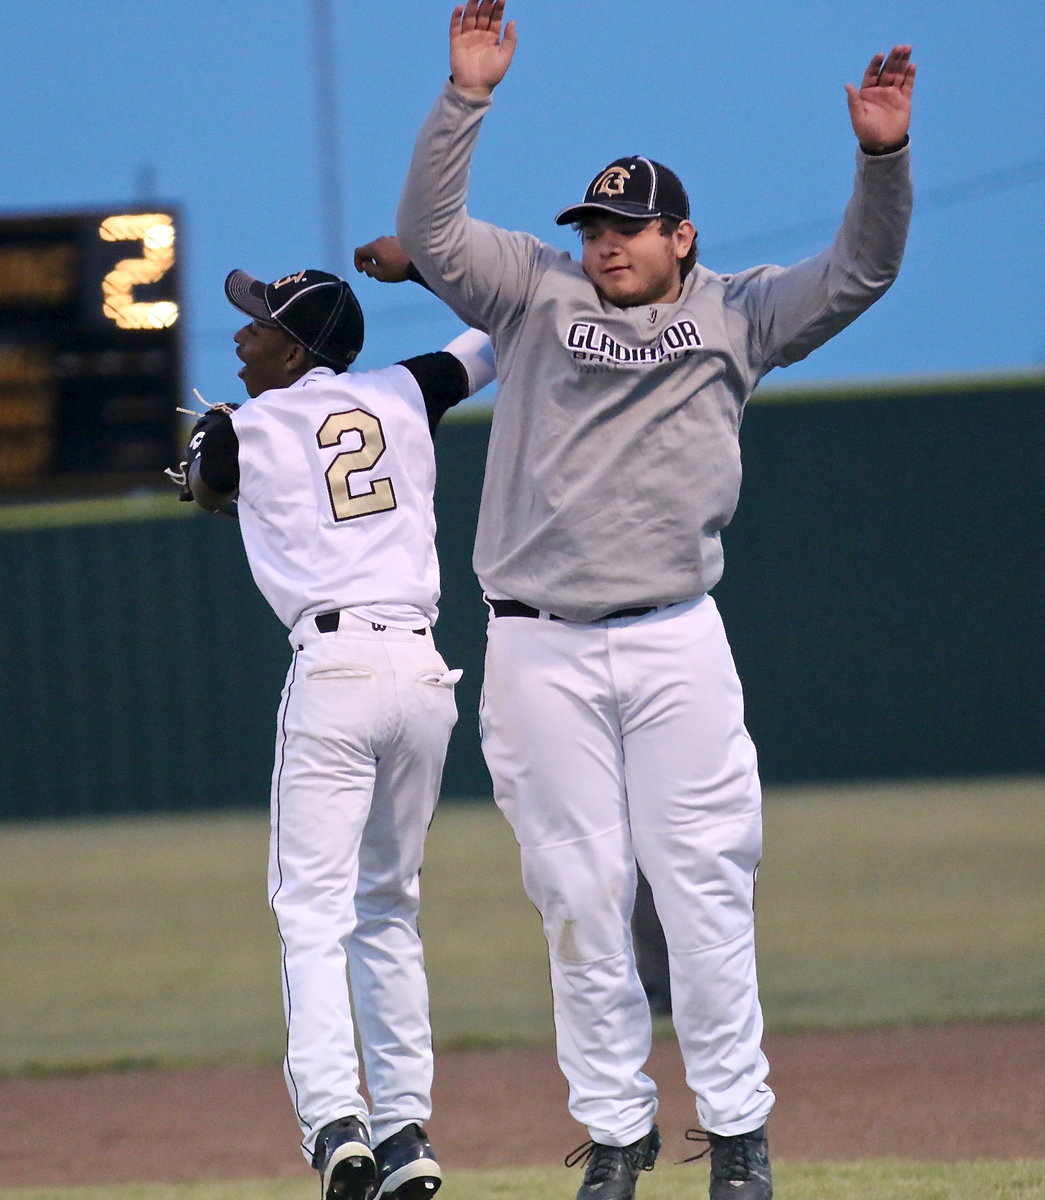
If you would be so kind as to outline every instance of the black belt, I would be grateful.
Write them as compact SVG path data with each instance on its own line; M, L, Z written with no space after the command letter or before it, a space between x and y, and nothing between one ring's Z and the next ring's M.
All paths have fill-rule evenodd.
M540 610L515 600L485 598L492 610L495 617L518 617L537 618L541 616ZM594 620L608 620L621 618L642 616L654 611L659 607L651 605L625 608L607 613ZM568 621L572 619L549 613L547 619L558 621Z
M317 630L321 633L337 632L340 624L340 609L315 615L314 619ZM371 622L372 629L378 632L383 631L388 627ZM415 635L424 636L427 632L427 628L411 630Z

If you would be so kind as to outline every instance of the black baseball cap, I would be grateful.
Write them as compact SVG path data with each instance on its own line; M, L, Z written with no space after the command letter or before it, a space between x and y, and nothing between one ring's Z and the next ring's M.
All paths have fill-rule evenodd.
M573 223L598 212L607 212L631 218L652 218L665 216L687 221L690 214L688 196L678 177L665 166L642 156L630 156L617 159L593 178L581 203L562 210L554 219L558 225Z
M306 269L266 284L240 270L233 270L225 280L225 291L228 299L238 309L258 321L279 327L321 362L342 372L358 354L364 342L364 318L358 302L349 284L338 277L316 269Z

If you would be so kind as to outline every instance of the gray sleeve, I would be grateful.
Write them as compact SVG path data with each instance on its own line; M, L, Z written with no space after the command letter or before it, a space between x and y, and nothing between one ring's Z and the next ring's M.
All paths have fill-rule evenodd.
M749 350L761 373L800 360L848 325L880 297L894 282L901 264L910 219L912 200L908 149L883 156L869 156L858 149L855 186L841 227L830 249L790 267L760 267L734 276L727 289L728 303L742 309L748 321Z
M511 323L521 315L539 279L556 252L528 234L509 232L468 216L466 205L470 160L489 101L472 101L447 84L421 129L398 208L397 231L402 246L433 291L470 325L490 332Z

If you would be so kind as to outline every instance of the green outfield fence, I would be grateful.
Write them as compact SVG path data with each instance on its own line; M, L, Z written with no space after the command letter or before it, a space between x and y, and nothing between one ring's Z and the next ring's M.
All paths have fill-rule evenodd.
M1045 773L1045 373L763 394L749 405L742 432L745 475L741 506L725 537L726 574L716 591L745 686L749 727L759 748L763 778L770 783ZM285 632L255 591L233 523L175 502L172 490L153 495L77 503L0 506L0 819L255 806L266 804L276 707L289 653ZM443 791L454 798L489 795L476 732L485 611L469 565L489 416L473 413L444 423L436 439L440 471L437 504L444 595L437 639L449 664L465 668Z

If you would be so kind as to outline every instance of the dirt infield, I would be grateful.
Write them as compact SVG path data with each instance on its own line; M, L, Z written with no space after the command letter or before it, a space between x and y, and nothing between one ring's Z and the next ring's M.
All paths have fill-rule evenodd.
M770 1123L771 1145L776 1158L840 1160L887 1156L927 1161L1045 1157L1045 1022L1007 1026L968 1025L847 1034L776 1035L765 1040L779 1102ZM300 1177L305 1169L280 1070L272 1068L198 1069L4 1081L0 1087L0 1187L27 1187L258 1178ZM444 1053L437 1058L436 1114L428 1128L446 1169L555 1164L587 1135L565 1113L565 1088L550 1050ZM690 1152L682 1134L696 1123L674 1041L657 1041L648 1069L659 1083L665 1161L680 1160ZM60 1131L62 1154L47 1152Z

